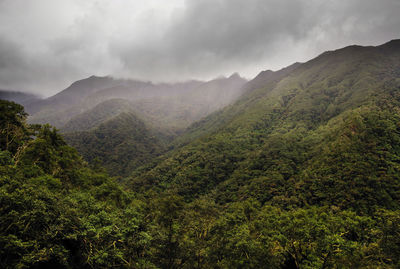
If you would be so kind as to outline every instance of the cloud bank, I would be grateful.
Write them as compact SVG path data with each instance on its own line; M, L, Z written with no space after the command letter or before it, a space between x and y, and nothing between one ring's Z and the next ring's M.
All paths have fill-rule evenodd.
M251 78L264 69L277 69L298 61L305 61L325 51L353 44L376 45L400 37L400 0L355 0L343 1L321 0L159 0L138 1L118 0L0 0L0 88L29 91L45 95L54 94L74 81L94 74L157 81L181 81L187 79L207 79L236 72Z

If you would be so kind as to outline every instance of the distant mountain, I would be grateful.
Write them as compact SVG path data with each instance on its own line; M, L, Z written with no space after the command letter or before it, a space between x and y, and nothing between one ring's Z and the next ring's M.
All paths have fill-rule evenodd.
M36 95L28 93L20 92L17 91L3 90L0 89L0 99L11 101L18 103L22 105L27 106L32 103L37 101L40 100L40 97Z
M206 82L196 81L191 81L176 83L166 83L154 84L150 82L116 79L109 77L97 77L93 76L73 83L70 87L51 97L31 104L27 109L32 114L28 119L30 123L49 123L59 128L65 135L67 141L78 149L85 159L90 162L94 160L94 156L98 156L102 164L114 174L125 175L138 166L161 152L162 146L168 143L192 123L233 102L244 92L243 85L248 81L235 74L228 78L220 78ZM140 141L132 136L136 127L143 131L138 131L145 141ZM119 155L121 144L132 146L121 151L129 158ZM117 136L112 131L120 130L121 135ZM112 130L107 126L115 126L119 128ZM109 142L108 139L113 139L118 137L117 141ZM142 124L140 129L137 124L139 120ZM132 125L123 127L122 123ZM133 133L125 133L129 131Z
M110 99L122 99L130 102L133 110L145 120L148 124L172 133L182 130L192 123L214 111L219 109L237 99L243 91L242 87L247 82L237 74L228 78L220 78L208 82L192 81L168 84L168 83L155 84L148 82L115 79L108 77L92 77L73 83L70 87L51 97L36 103L29 110L32 114L28 121L32 123L49 123L69 132L73 126L68 122L72 120L76 122L80 117L76 117ZM100 112L101 106L95 110L105 115L105 112Z
M91 76L89 78L77 81L71 84L69 87L53 96L43 100L39 103L37 105L32 111L33 114L39 111L44 109L51 110L62 110L70 107L75 105L91 94L97 91L117 85L123 83L123 81L115 80L110 77L101 77Z
M172 189L189 199L209 194L221 204L254 197L262 204L266 203L286 208L308 205L333 205L343 209L351 209L365 213L377 206L393 209L400 209L400 167L398 163L400 156L400 129L398 124L400 117L400 39L377 47L352 46L323 54L308 62L294 65L276 72L268 71L260 73L256 78L246 84L248 91L235 103L194 124L180 139L181 143L153 169L132 179L134 188L159 185L161 189Z
M246 80L238 76L234 76L227 78L220 78L201 83L194 83L189 87L182 91L169 95L162 94L149 98L140 99L136 100L132 100L133 107L144 119L148 119L149 124L158 129L175 133L180 133L193 123L215 111L220 109L229 104L234 102L244 91L243 86Z
M91 77L72 83L69 87L57 94L46 99L31 104L27 109L31 116L27 121L34 123L50 123L59 128L63 126L69 119L85 111L87 108L78 106L82 101L90 95L105 88L111 87L125 83L123 80L118 80L108 77L101 77L91 76Z

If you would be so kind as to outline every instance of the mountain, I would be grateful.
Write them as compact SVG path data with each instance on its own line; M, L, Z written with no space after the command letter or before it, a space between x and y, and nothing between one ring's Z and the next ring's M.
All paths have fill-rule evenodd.
M136 168L149 162L163 151L162 143L157 139L140 119L133 112L122 112L106 120L96 127L86 131L68 133L63 135L70 146L74 146L82 155L84 159L92 163L96 162L103 167L112 175L119 175L126 176Z
M69 87L53 96L41 101L31 112L33 114L43 109L52 110L63 110L70 107L75 105L80 102L88 96L92 94L105 88L113 87L114 86L123 83L123 81L116 80L110 77L103 77L91 76L91 77L74 82Z
M108 88L92 92L76 107L85 108L80 113L65 119L65 126L76 131L63 134L91 161L90 167L73 147L68 146L56 129L48 125L28 125L22 105L0 99L0 268L323 268L400 268L400 39L376 47L352 46L324 53L312 60L277 71L264 71L239 89L235 101L194 123L170 144L159 139L150 117L169 110L159 105L174 101L183 106L183 100L208 99L197 91L200 87L214 95L214 88L237 76L208 83L194 82L190 91L174 88L175 97L170 99L167 94L159 99L150 98L153 109L143 118L135 98L99 99L85 107L82 102L91 102L90 96L108 96ZM131 95L149 97L149 92L135 89ZM123 85L109 88L119 89L123 95L131 90ZM111 178L103 172L107 168L112 175L124 175ZM196 103L192 102L189 107L196 108Z
M110 99L99 104L92 108L85 111L84 112L73 117L62 127L62 131L67 133L70 132L76 132L89 130L100 125L102 123L113 117L130 110L132 105L130 102L122 99Z
M398 126L400 94L400 41L396 40L377 47L352 46L323 54L310 61L275 72L263 72L247 84L249 90L237 102L193 125L181 139L185 141L155 167L132 179L132 186L145 188L157 185L164 189L173 189L188 199L210 194L220 203L227 203L252 197L263 203L287 207L310 205L333 205L343 209L350 209L365 213L378 206L393 209L400 209L400 183L399 179L400 135Z
M27 112L31 115L28 121L32 123L50 123L59 128L63 126L69 119L85 111L87 109L78 105L91 94L103 89L124 83L124 81L115 79L108 77L101 77L91 76L91 77L72 83L69 87L57 94L46 99L34 103L27 107Z
M73 83L70 87L51 97L36 103L27 110L32 114L28 121L32 123L50 123L58 128L70 130L71 125L64 127L70 120L110 99L122 99L130 102L133 110L151 125L163 130L168 133L181 131L195 121L237 99L243 91L242 87L246 81L238 75L227 78L221 78L207 82L193 81L178 83L166 83L156 84L140 81L115 79L108 77L92 77ZM97 106L97 111L101 110ZM75 122L79 117L74 119Z
M236 74L228 78L220 78L204 83L193 82L171 85L167 84L149 89L143 92L124 87L112 88L99 91L89 97L90 100L107 100L71 118L61 129L65 133L66 141L78 149L87 161L92 162L95 156L101 156L99 162L115 174L126 175L134 170L139 164L145 164L144 160L136 163L137 157L132 155L134 151L139 150L136 154L141 156L147 155L141 159L149 161L161 152L161 144L165 145L172 141L179 131L183 129L191 123L236 100L242 92L242 87L246 81ZM116 136L107 133L107 126L111 123L107 120L113 119L111 122L121 121L121 117L116 116L126 112L138 116L149 131L140 133L144 139L154 136L150 141L137 141L137 147L133 146L136 138L132 138L133 133L127 133L128 130L133 132L137 125L133 123L126 128L121 125L127 123L126 119L120 122L115 130L108 130L113 132L117 130L121 132L117 144L112 146L108 145L107 141ZM118 158L111 153L117 151L116 146L124 143L132 147L122 154L119 150ZM108 165L112 160L120 165ZM114 96L124 99L108 99ZM105 139L98 139L101 135Z
M297 62L287 67L275 72L270 70L266 70L261 72L253 79L247 83L245 88L248 90L251 90L260 88L271 82L276 81L278 81L290 73L302 64Z
M67 142L76 147L86 160L90 162L94 160L94 156L99 155L100 163L106 167L114 174L126 175L128 170L133 171L139 164L144 164L144 160L149 160L161 152L161 144L165 145L170 142L180 133L192 123L223 107L236 100L244 92L243 85L247 82L236 73L228 78L220 78L206 82L192 81L170 84L166 83L156 84L131 80L119 80L108 77L91 77L74 83L63 91L47 99L37 102L37 111L29 119L29 123L50 123L59 128L65 135ZM118 158L112 154L120 144L133 145L137 138L134 134L126 133L127 130L133 131L137 124L138 117L144 126L140 127L139 131L146 141L138 141L137 148L134 147L123 153L127 156L119 159L119 165L116 164ZM117 144L109 145L105 140L115 136L108 127L111 123L118 126L118 130L126 136L119 136ZM125 128L120 125L129 123L124 112L137 118L129 127ZM134 150L138 150L137 155L142 157L132 156ZM139 161L130 160L128 156L134 159ZM108 145L107 149L102 147Z
M191 88L186 89L178 94L158 95L153 97L140 100L132 100L133 107L143 118L147 119L150 124L161 131L178 134L185 130L188 126L215 111L216 111L233 102L244 92L243 86L246 82L246 80L237 75L226 78L219 78L198 84Z
M3 90L0 89L0 99L5 100L13 101L22 105L27 106L32 103L37 101L40 100L40 97L36 95L28 93L20 92L17 91Z

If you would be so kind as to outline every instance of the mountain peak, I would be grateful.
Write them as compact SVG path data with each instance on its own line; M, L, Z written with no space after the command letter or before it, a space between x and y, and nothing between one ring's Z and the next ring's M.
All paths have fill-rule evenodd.
M227 78L231 79L236 78L241 78L241 77L238 72L236 72L234 73Z

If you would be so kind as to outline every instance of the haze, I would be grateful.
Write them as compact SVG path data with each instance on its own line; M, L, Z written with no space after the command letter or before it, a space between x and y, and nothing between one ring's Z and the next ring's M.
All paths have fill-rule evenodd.
M399 37L400 13L400 0L361 0L339 1L311 0L174 0L164 1L90 0L86 1L72 0L0 0L0 88L26 91L47 96L66 88L71 82L92 75L110 75L114 77L171 82L192 79L210 79L220 75L229 75L236 71L249 79L264 69L278 69L297 61L305 61L325 51L352 44L377 45Z

